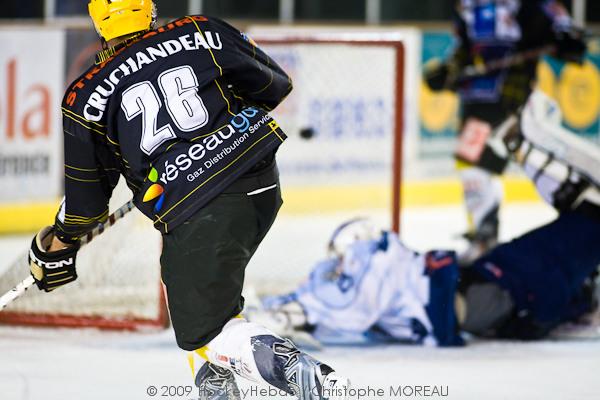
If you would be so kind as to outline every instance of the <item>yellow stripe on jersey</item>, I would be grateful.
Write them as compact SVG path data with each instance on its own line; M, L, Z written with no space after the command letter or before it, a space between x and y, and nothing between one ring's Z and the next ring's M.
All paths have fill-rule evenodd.
M85 221L94 222L105 219L107 217L108 213L108 209L107 208L104 212L99 215L90 217L85 216L81 216L70 214L66 214L65 212L65 218L67 218L73 220Z
M235 115L231 110L230 103L228 99L226 97L220 85L216 79L215 81L214 81L218 88L221 94L227 105L227 110L230 115L235 116Z
M100 179L83 179L77 178L67 174L65 174L65 177L72 180L85 183L95 183L100 182Z
M284 141L284 137L283 139L276 130L280 127L276 121L274 120L273 120L269 122L268 125L271 129L271 132L276 134L280 141L282 142Z
M95 218L76 217L72 216L65 216L65 221L71 223L71 222L75 224L88 224L97 222L101 222L106 219L107 215L103 214L102 216Z
M114 145L120 147L120 143L114 141L110 139L111 138L107 135L106 134L106 139L107 139L109 143Z
M208 50L210 53L214 63L219 69L220 73L220 76L223 76L223 70L222 68L217 61L211 48L209 46ZM195 20L189 16L187 16L194 24L199 33L200 33L205 41L206 41L206 37Z
M263 92L269 88L272 84L274 80L274 74L273 70L269 68L270 75L271 77L269 82L266 86L259 90L251 93L249 94L254 95L259 94Z
M65 164L65 166L66 168L78 171L85 172L94 172L98 171L98 168L88 169L90 168L79 168Z
M65 217L65 221L64 223L68 225L88 225L93 224L97 222L101 222L106 219L104 218L92 219L88 219L86 220L77 218L69 217Z
M229 114L235 116L235 115L231 110L230 104L217 80L214 80L223 98L227 104L227 110ZM213 62L219 69L220 76L224 76L223 69L218 62L211 48L209 46L208 50L212 58ZM189 16L187 16L195 25L197 30L202 36L206 42L206 37L195 20Z
M102 128L106 128L108 126L92 121L91 121L82 116L71 111L63 107L61 107L61 110L66 113L70 114L81 119L86 122L90 123Z
M67 114L63 113L64 116L70 119L84 127L89 130L97 133L101 135L106 137L106 133L103 132L89 126L71 116Z

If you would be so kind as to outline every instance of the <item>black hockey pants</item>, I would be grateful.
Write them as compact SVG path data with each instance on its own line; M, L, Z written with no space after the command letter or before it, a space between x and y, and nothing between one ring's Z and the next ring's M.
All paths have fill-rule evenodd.
M192 351L202 347L219 334L226 322L240 313L243 307L242 290L246 266L271 226L282 203L276 165L274 161L268 167L249 175L244 175L187 221L172 232L163 236L163 248L161 258L162 278L166 288L170 314L178 346L185 350Z

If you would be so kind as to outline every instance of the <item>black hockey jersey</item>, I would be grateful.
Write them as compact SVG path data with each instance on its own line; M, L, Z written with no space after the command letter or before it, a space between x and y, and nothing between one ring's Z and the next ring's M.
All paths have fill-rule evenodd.
M69 87L62 103L65 155L65 198L56 218L57 237L70 243L108 217L108 199L122 174L134 195L135 206L151 219L158 230L166 234L187 219L259 161L276 150L286 137L267 111L277 106L292 89L291 81L285 72L246 36L220 19L202 16L187 16L115 48L108 59L93 66Z
M458 71L466 66L480 64L509 57L515 54L533 50L539 50L548 45L557 45L559 58L580 58L585 50L585 44L578 38L574 37L575 33L572 21L564 6L558 0L459 0L454 20L458 47L450 61ZM531 82L535 76L538 58L533 58L511 67L461 81L458 89L463 105L463 120L473 116L496 124L504 120L509 113L513 112L524 104L531 91Z

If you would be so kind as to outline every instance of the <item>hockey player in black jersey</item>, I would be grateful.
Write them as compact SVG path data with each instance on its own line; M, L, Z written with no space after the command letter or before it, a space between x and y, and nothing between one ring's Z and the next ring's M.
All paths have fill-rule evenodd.
M43 229L32 241L30 266L39 289L49 291L76 279L75 261L80 237L107 218L109 198L121 175L134 194L134 203L163 235L162 278L167 294L170 314L178 345L204 359L196 378L202 399L239 399L233 373L255 381L267 383L301 399L340 398L327 393L340 393L348 382L336 376L330 367L313 359L268 330L241 317L244 300L241 295L245 268L276 217L281 201L275 153L286 136L267 112L276 107L293 88L288 75L246 36L220 19L202 16L187 16L155 29L155 6L151 0L90 0L89 11L104 46L94 65L68 87L62 104L65 160L65 196L53 226Z
M485 146L486 140L494 129L525 103L532 89L538 58L545 52L550 52L562 60L580 62L586 49L579 30L575 28L569 14L559 0L461 0L457 2L454 24L458 45L450 59L443 63L425 69L425 80L433 91L445 89L456 91L461 99L461 125L456 152L470 227L467 237L471 243L471 247L463 256L463 262L468 263L496 244L499 229L498 212L503 195L501 183L496 177L505 169L505 159L498 159L493 150ZM470 75L465 72L469 68L480 68L484 73ZM502 61L516 60L520 57L521 61L517 63L502 65ZM495 63L497 68L485 68Z

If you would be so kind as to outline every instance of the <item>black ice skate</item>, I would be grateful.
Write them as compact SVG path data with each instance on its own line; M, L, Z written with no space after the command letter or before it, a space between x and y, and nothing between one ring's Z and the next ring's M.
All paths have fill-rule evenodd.
M195 381L196 386L199 388L199 400L240 400L240 392L238 388L232 372L228 370L206 362L198 372Z
M318 361L297 349L291 341L269 335L253 337L253 349L256 363L263 378L272 385L290 394L294 395L300 400L343 400L348 398L347 393L349 389L349 379L337 376L330 367Z

